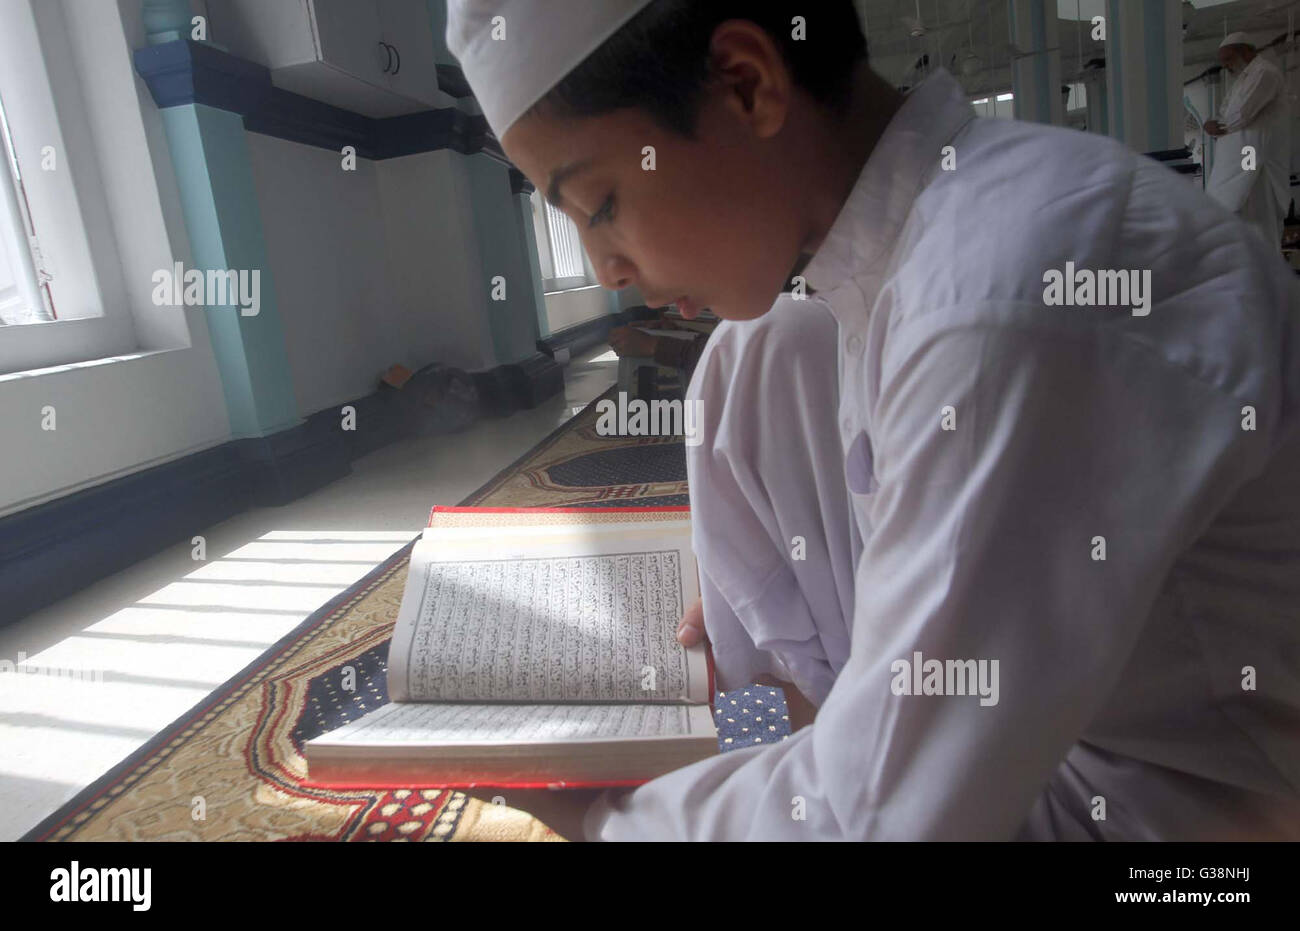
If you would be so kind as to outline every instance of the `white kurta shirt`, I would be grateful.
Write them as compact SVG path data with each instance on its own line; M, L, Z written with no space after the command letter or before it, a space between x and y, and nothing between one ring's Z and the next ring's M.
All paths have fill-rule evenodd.
M1278 67L1262 55L1256 55L1235 80L1225 100L1220 119L1227 133L1215 139L1214 164L1206 190L1213 197L1234 213L1241 209L1257 183L1264 184L1284 210L1289 200L1290 148L1288 111L1284 76ZM1243 148L1252 146L1256 154L1256 167L1252 170L1243 169Z
M814 724L776 745L726 753L597 802L586 819L587 837L609 839L874 839L1300 837L1300 303L1291 275L1244 226L1161 165L1100 136L1020 122L975 118L957 81L941 71L911 93L875 148L832 228L804 273L840 325L840 434L863 550L857 564L850 656L830 659L839 672ZM1081 269L1150 271L1151 307L1048 306L1044 273ZM900 660L923 667L926 661L998 661L996 703L971 694L898 694ZM950 144L956 168L939 163Z
M839 401L836 320L825 305L782 294L765 315L750 321L723 321L709 338L686 394L700 403L699 427L707 442L685 449L692 509L693 548L697 558L706 624L720 689L734 689L770 676L792 683L817 706L824 701L848 656L854 608L854 570L861 550L845 480L844 455L834 418Z

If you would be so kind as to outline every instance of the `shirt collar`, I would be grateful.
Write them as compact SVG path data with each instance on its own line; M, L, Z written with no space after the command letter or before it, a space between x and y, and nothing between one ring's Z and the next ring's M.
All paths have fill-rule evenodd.
M868 157L859 177L822 243L802 273L815 292L834 291L855 274L886 257L924 183L940 157L940 150L976 115L960 84L946 70L940 69L908 93Z

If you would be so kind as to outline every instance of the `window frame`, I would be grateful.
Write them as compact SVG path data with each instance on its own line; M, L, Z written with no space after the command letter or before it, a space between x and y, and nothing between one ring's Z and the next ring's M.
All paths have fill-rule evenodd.
M1014 119L1014 93L1006 91L993 91L974 98L970 98L970 104L977 114L982 117L1000 119Z
M27 316L40 315L47 319L32 322L48 322L52 313L48 299L48 293L41 288L32 253L33 243L38 241L33 230L29 214L21 200L21 189L15 178L16 170L10 147L10 138L2 97L0 97L0 247L13 284L3 291L14 290L14 296L6 299L0 291L0 326L18 325L22 322L6 322L3 307L7 304L17 304Z
M22 168L27 200L40 241L41 264L49 270L56 319L0 326L0 376L127 354L138 350L119 253L99 167L99 154L84 100L77 60L64 16L66 5L58 0L6 0L0 7L0 84L13 137L14 154ZM55 171L42 171L42 150L49 145L55 153Z
M534 191L530 197L532 206L535 235L538 244L539 258L543 282L543 292L547 294L593 287L597 284L592 266L584 248L575 222L566 214L547 203L540 191ZM548 210L554 212L558 222L567 223L572 229L583 267L583 275L555 277L555 249L550 226L546 218Z

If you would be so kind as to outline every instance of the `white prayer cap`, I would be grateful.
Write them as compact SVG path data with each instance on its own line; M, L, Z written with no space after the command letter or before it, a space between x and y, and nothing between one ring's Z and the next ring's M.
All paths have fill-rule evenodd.
M1245 32L1234 32L1225 37L1218 48L1235 45L1244 45L1255 49L1255 44Z
M587 0L562 4L532 0L448 0L447 47L457 59L492 131L499 140L509 127L651 0Z

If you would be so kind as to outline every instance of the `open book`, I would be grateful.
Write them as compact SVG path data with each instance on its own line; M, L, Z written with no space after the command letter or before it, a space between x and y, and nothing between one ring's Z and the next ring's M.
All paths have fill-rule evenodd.
M389 652L388 685L391 703L304 744L311 784L334 786L458 786L633 785L719 752L711 711L712 671L705 647L685 649L674 639L678 619L699 594L688 508L522 509L434 508L428 528L413 548L407 581Z

